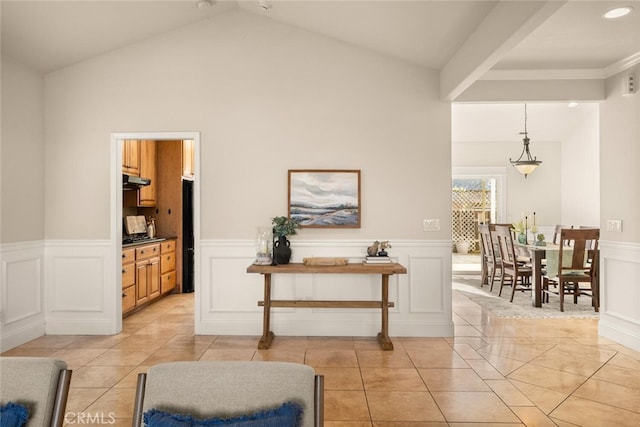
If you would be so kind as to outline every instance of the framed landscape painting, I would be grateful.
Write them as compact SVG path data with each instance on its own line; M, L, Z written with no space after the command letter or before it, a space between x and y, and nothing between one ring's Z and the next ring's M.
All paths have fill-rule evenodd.
M360 197L360 170L289 170L288 209L288 216L301 227L334 228L360 228L361 220Z

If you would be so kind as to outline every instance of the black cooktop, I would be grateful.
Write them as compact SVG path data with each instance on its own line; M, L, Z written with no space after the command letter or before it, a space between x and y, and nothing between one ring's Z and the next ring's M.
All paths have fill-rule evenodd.
M156 237L152 238L145 234L141 234L139 235L129 235L123 236L122 244L125 245L134 244L138 244L147 242L151 242L165 240L164 238L160 238Z

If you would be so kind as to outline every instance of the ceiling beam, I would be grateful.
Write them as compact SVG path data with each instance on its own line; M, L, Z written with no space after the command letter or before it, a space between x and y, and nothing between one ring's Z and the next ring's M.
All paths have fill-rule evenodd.
M443 101L453 101L466 89L489 70L513 48L526 38L526 37L568 2L565 0L559 1L533 1L521 2L501 1L492 9L484 20L443 68L440 74L440 96Z
M517 102L567 102L571 101L586 102L600 102L606 100L605 79L595 79L549 80L478 80L456 98L455 102L472 103L485 103L498 102L502 103Z

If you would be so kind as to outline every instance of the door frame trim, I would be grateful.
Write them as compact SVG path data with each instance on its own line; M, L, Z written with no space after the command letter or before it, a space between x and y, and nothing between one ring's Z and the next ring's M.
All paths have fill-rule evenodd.
M122 245L122 158L121 141L125 139L146 139L160 141L167 140L194 140L194 187L193 202L194 250L196 255L194 259L194 330L198 329L200 314L199 310L200 282L200 264L198 256L201 242L200 231L200 211L201 207L200 192L200 132L183 132L111 132L111 211L110 228L111 252L113 256L113 271L121 271ZM115 283L113 289L113 296L115 303L114 322L116 333L120 333L122 329L122 279L121 274L115 274Z

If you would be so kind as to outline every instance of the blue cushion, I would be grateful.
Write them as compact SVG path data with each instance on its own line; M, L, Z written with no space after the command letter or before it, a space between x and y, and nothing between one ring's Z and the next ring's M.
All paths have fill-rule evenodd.
M249 415L245 415L232 418L221 418L217 417L204 419L199 419L195 418L190 415L174 414L155 409L151 409L145 412L143 417L146 427L209 427L213 426L236 427L300 427L302 419L302 409L300 405L292 402L288 402L276 408L260 411Z
M24 426L28 418L29 412L25 406L11 402L9 402L5 405L0 407L0 426L5 427L20 427Z

